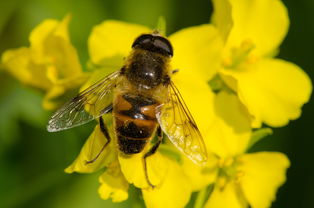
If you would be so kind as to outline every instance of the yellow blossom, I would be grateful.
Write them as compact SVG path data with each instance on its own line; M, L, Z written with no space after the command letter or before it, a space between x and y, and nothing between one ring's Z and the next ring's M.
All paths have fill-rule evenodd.
M86 76L82 71L76 50L72 45L69 39L68 30L68 24L71 16L67 16L60 22L53 19L49 19L44 21L33 30L30 35L30 47L23 47L6 51L2 56L2 62L3 68L23 83L40 89L46 92L46 93L43 103L44 108L49 109L54 109L64 102L69 97L61 97L66 93L77 88L86 80Z
M234 94L222 91L215 96L215 101L214 110L217 116L211 127L211 131L208 132L206 141L209 149L217 155L218 159L216 166L217 176L214 184L214 188L206 203L205 208L211 208L228 207L243 208L251 206L253 208L265 208L270 207L271 203L275 198L277 189L285 182L285 174L286 170L289 166L289 161L284 154L276 152L268 152L246 153L246 151L249 147L252 136L250 125L250 121L244 106L239 101Z
M221 63L220 76L229 87L237 93L240 100L247 108L253 119L253 127L260 127L262 122L274 127L286 125L288 121L298 118L301 113L301 108L304 103L308 102L312 89L311 81L301 68L294 64L274 57L288 30L289 22L287 11L281 0L214 0L214 13L212 19L224 40L223 58Z

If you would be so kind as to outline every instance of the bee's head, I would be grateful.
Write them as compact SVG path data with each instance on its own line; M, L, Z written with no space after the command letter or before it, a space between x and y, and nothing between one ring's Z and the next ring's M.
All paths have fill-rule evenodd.
M159 34L154 33L152 34L144 34L140 36L133 42L132 47L133 48L138 48L149 51L161 54L167 56L172 57L173 55L173 51L171 43L165 38L159 35Z

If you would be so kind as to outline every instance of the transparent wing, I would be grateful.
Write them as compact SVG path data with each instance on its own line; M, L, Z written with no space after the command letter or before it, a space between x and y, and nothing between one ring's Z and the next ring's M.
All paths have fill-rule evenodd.
M116 86L117 78L119 75L120 71L117 71L110 74L104 78L88 88L79 94L71 100L58 110L56 112L51 118L48 123L47 130L50 132L54 132L63 130L67 129L84 124L100 116L105 113L107 107L111 105L113 97L113 90Z
M168 101L159 108L157 114L157 118L160 125L162 129L175 146L191 159L194 163L201 164L207 162L207 154L205 145L203 139L199 130L192 116L183 100L181 95L179 91L173 83L172 81L169 86L168 93Z

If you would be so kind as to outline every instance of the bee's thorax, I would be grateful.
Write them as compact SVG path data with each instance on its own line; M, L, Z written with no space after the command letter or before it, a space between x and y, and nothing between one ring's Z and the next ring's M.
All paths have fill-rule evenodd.
M126 77L134 87L135 86L140 89L149 90L154 88L163 83L168 73L169 57L156 53L139 49L134 49L127 61L125 67L125 73Z

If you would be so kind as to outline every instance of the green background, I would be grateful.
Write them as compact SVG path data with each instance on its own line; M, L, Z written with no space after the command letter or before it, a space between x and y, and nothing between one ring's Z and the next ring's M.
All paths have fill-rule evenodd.
M0 207L75 207L79 208L96 207L139 207L143 205L136 190L132 189L129 201L117 204L101 200L98 196L98 176L102 173L66 175L63 171L75 158L85 140L93 128L93 124L67 131L53 134L46 132L45 128L50 112L42 111L41 104L42 92L23 86L7 74L0 71ZM209 0L161 0L157 1L135 0L28 0L21 1L15 0L8 1L0 0L0 53L9 48L28 46L28 34L38 23L47 18L56 18L61 20L68 13L72 13L72 20L70 26L70 33L73 44L78 50L81 62L84 67L88 58L86 41L93 26L106 19L114 19L143 24L154 28L160 14L167 19L167 34L171 33L185 27L209 22L212 11L212 6ZM263 150L280 151L286 153L292 162L292 166L288 171L288 181L278 192L276 201L271 207L314 207L314 168L313 164L314 154L314 132L313 124L314 106L312 98L310 102L304 106L302 117L285 127L274 129L274 134L257 143L252 151ZM279 57L297 64L303 68L313 80L314 28L313 18L314 6L314 1L308 0L297 1L293 0L283 0L288 8L291 22L290 32L281 46Z

